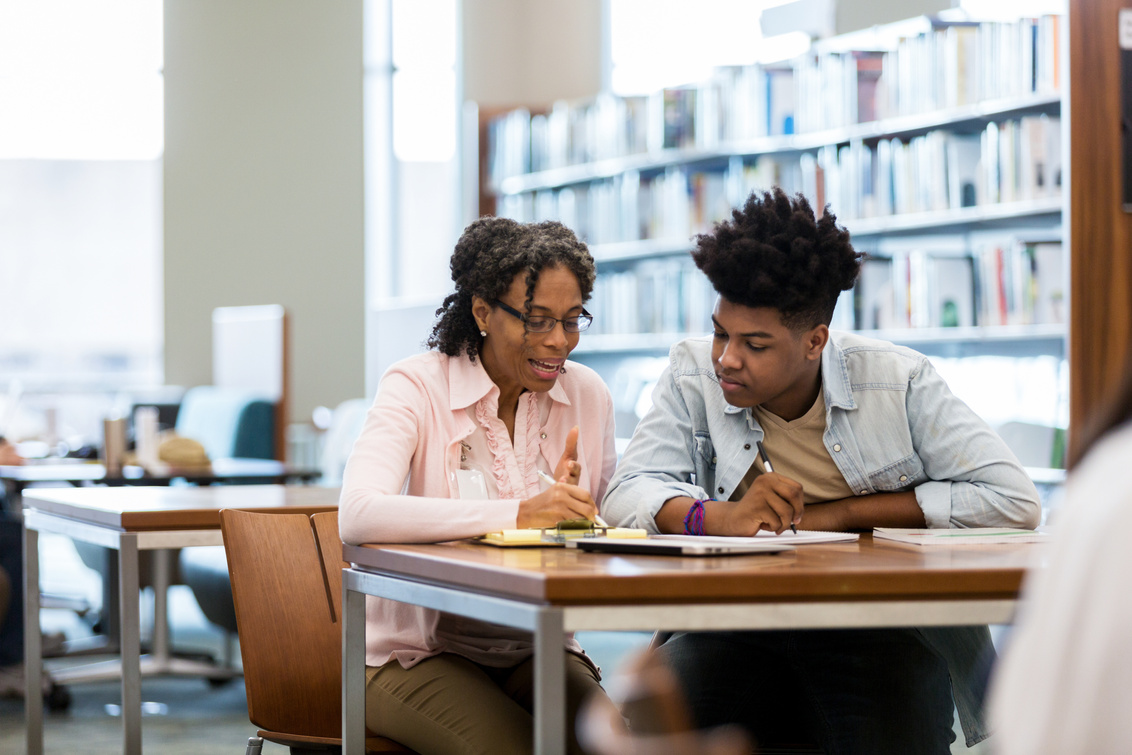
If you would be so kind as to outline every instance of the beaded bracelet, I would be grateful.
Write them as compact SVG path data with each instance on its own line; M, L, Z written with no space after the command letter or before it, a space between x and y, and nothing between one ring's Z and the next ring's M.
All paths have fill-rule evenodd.
M690 535L704 535L704 524L705 514L704 505L707 501L713 499L700 499L694 501L684 518L684 533Z

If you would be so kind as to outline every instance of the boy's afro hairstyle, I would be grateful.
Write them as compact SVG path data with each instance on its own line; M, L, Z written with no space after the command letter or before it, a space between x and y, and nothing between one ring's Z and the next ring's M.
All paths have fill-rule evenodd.
M820 324L829 324L840 292L852 288L859 272L864 255L853 250L848 231L837 226L836 218L827 206L819 220L804 195L788 196L776 186L772 191L752 194L741 209L733 210L731 220L718 222L711 233L698 235L692 255L696 264L707 276L717 293L729 302L753 308L768 307L778 310L784 325L794 330L805 330Z

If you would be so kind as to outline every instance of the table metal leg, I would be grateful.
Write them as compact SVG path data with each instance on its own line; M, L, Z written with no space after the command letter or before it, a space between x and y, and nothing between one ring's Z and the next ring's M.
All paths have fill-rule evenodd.
M27 729L26 742L28 755L43 755L42 643L40 617L38 532L25 526L23 562L24 572L24 636L25 704Z
M211 679L226 679L235 677L238 672L232 667L230 648L224 666L219 666L214 663L175 657L171 645L168 611L168 591L171 580L173 551L165 548L152 550L152 571L154 606L152 653L141 657L140 672L142 676L167 675L198 676ZM63 669L56 673L57 682L68 684L121 679L122 665L120 661L113 660ZM112 561L114 574L121 574L118 555ZM118 608L119 614L125 606L119 602ZM117 631L118 617L114 615L115 628ZM103 652L117 651L116 647Z
M563 617L561 611L554 609L544 609L539 612L534 638L534 711L535 755L564 755L566 747L566 732L565 659Z
M136 534L125 533L120 535L119 560L122 697L122 714L125 755L141 755L141 699L139 573L138 543Z
M160 664L168 664L171 657L168 614L168 591L171 579L171 565L172 551L167 549L152 550L154 610L154 619L152 645L152 657Z
M350 575L348 571L343 573L342 624L342 721L343 755L365 755L365 637L366 633L365 618L365 594L352 590L349 585Z

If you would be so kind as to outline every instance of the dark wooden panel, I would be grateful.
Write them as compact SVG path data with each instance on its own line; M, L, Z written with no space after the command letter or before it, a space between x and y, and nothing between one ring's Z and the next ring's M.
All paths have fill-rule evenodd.
M1070 448L1075 449L1085 425L1119 382L1132 342L1132 216L1122 211L1121 160L1121 86L1117 20L1120 8L1131 7L1125 0L1075 0L1069 4L1070 108L1070 211L1071 289L1070 344Z

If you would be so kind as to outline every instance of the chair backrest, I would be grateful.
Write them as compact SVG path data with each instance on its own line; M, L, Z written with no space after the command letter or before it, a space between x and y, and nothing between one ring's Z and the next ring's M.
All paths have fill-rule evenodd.
M355 441L361 432L370 403L367 399L356 398L343 401L334 409L329 427L324 435L320 464L321 475L318 484L337 486L341 484L343 471Z
M175 429L179 435L199 441L211 459L236 457L275 459L275 404L263 395L240 389L223 388L215 386L198 386L186 390L177 418Z
M306 514L244 512L224 509L220 515L240 639L250 722L265 730L316 737L341 737L341 637L340 633L341 551L335 511L320 515L317 524Z

